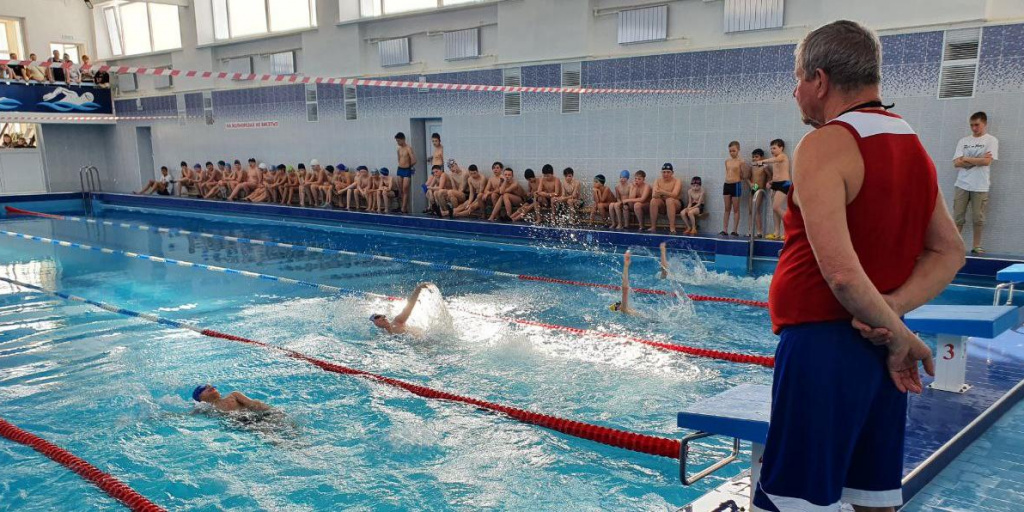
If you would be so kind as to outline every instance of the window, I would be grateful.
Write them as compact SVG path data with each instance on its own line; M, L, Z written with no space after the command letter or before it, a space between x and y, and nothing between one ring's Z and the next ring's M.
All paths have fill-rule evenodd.
M159 3L138 1L134 2L109 5L102 8L102 29L106 31L110 54L114 56L133 55L158 51L165 51L181 48L181 38L178 6Z
M59 43L50 43L50 55L55 50L59 51L61 55L67 54L73 62L78 63L80 62L79 53L80 55L79 45L75 44Z
M20 57L26 57L23 44L20 20L4 18L0 18L0 52L2 52L4 58L7 58L9 53L15 53Z
M312 28L317 26L316 0L193 0L196 19L197 35L199 44L207 44L239 38L254 37L282 32Z
M624 44L663 40L667 39L667 4L644 8L619 11L618 44Z
M360 0L360 17L371 17L417 11L424 11L454 5L473 3L484 1L485 0ZM338 0L344 2L347 0Z
M232 37L243 37L245 36L266 33L268 28L266 5L264 0L227 0L229 18L228 21Z
M305 101L307 117L307 122L319 122L318 105L318 99L317 84L313 83L309 83L305 85Z

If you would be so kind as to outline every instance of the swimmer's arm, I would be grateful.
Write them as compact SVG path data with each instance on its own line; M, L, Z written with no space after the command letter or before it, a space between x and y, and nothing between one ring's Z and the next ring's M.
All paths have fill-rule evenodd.
M666 243L664 241L659 245L661 258L660 259L661 273L660 275L661 279L666 279L668 275L668 268Z
M409 168L413 168L416 164L417 162L415 154L412 150L411 147L408 147L407 152L408 155L410 160Z
M652 193L652 187L647 187L647 188L640 198L639 197L639 202L644 203L646 203L650 201Z
M630 288L629 275L629 267L631 263L631 254L628 250L624 255L621 290L622 293L621 298L621 311L628 313L631 312L629 305L629 292Z
M419 283L417 286L408 298L406 306L400 314L395 317L394 321L397 323L405 323L408 319L417 303L419 295L424 288L430 284L428 283Z
M675 198L679 198L682 191L682 180L677 180L669 196L667 197Z
M925 304L937 296L954 279L957 272L965 263L964 244L948 211L941 190L937 193L936 204L925 235L924 251L918 259L910 276L898 289L891 293L891 304L900 316Z
M230 396L234 398L236 402L247 409L254 411L266 411L271 409L271 407L261 401L249 398L241 392L233 391Z

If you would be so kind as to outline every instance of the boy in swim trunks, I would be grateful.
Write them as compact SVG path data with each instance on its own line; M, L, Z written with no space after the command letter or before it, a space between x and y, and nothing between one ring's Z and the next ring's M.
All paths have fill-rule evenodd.
M453 213L453 217L468 217L478 211L483 211L484 207L484 191L487 186L487 180L480 174L476 165L472 163L468 168L467 186L469 191L466 201L456 207Z
M524 172L524 177L528 183L528 187L526 191L526 197L523 202L523 205L509 218L514 222L521 220L526 214L535 209L536 202L535 195L539 185L539 180L536 176L534 171L528 168Z
M401 180L401 213L409 213L410 204L410 189L411 179L414 173L414 166L416 163L416 158L411 147L407 142L404 133L398 132L395 136L397 146L397 154L398 166L396 172L397 177Z
M442 202L447 198L447 193L451 188L451 184L448 175L444 172L444 168L442 164L434 164L431 169L433 181L429 185L426 191L426 195L428 210L439 217L443 217L441 206Z
M760 165L772 164L772 181L770 187L773 192L772 204L774 216L774 232L769 234L765 238L771 240L783 240L783 220L787 198L791 184L789 156L785 154L785 142L780 139L776 139L771 142L770 150L773 157L761 160Z
M419 336L423 334L419 330L406 325L406 324L416 305L420 294L422 290L429 286L436 286L429 282L425 282L417 285L408 298L404 308L394 319L389 321L385 315L381 314L375 314L371 315L370 320L375 326L391 334L402 334L409 333Z
M542 168L542 174L536 195L536 213L535 224L540 224L542 213L544 207L549 207L552 215L555 216L554 205L554 199L561 196L563 194L561 181L554 176L554 168L549 164L545 164Z
M583 207L584 203L581 192L581 182L574 179L574 171L570 166L563 170L564 181L562 185L562 195L552 198L553 204L553 210L568 210L569 217L567 220L572 223L579 209Z
M207 384L196 387L192 393L193 400L197 402L209 404L219 411L223 412L244 411L260 412L272 410L270 406L258 400L252 399L240 392L236 391L229 393L226 397L222 397L216 388L212 384Z
M705 194L702 185L702 179L698 176L694 176L691 181L691 186L687 193L687 203L680 215L681 216L685 227L684 232L685 235L698 235L697 219L704 211Z
M752 171L748 184L752 194L756 195L756 200L750 204L750 218L753 219L753 235L759 238L763 236L763 215L761 206L765 199L766 190L760 194L756 194L758 190L763 190L767 188L768 180L771 170L771 165L757 165L764 160L765 154L763 149L757 148L752 153Z
M630 173L627 169L620 171L619 183L615 187L614 192L616 199L613 203L609 205L608 210L610 220L609 227L615 229L623 229L628 227L629 217L628 213L623 215L624 210L622 200L628 197L630 186Z
M740 221L740 198L742 194L742 176L750 172L750 167L745 160L740 157L740 145L738 141L731 141L728 146L729 158L725 162L725 182L723 186L723 195L725 208L723 220L723 227L720 236L738 236L738 225ZM729 231L730 214L733 219L733 229Z
M446 216L450 218L454 218L454 209L465 201L468 193L468 185L467 181L468 175L454 160L449 160L448 165L450 173L451 188L446 191L446 195L441 200L441 215Z
M377 191L378 199L378 213L387 214L391 200L397 198L400 192L400 185L398 181L395 177L391 176L388 168L384 167L379 169L379 173L381 178Z
M494 209L488 220L496 222L501 214L503 206L506 216L511 219L514 214L515 209L519 207L525 199L526 193L520 184L515 178L513 169L509 168L505 168L503 172L503 181L501 186L498 191L500 195L498 201L496 201Z
M652 192L651 186L645 183L646 173L642 170L638 170L635 174L627 198L620 201L622 204L622 214L625 219L628 215L631 208L638 220L638 231L643 231L643 226L644 212L648 210L650 204Z
M590 220L592 226L595 222L595 217L599 215L602 223L611 218L608 209L611 204L615 202L615 198L611 189L605 185L606 178L603 175L599 174L594 177L592 189L592 193L594 201L594 206L591 211Z
M651 220L648 232L655 232L659 214L664 206L669 222L670 234L676 234L676 217L682 205L681 200L682 182L674 176L674 169L671 163L664 163L662 169L662 177L654 182L650 207Z

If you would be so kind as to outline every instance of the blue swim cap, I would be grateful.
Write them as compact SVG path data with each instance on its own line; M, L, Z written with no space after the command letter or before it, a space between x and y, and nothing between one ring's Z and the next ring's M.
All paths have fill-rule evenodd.
M200 385L195 388L192 394L193 401L200 402L200 398L201 394L210 386L207 385Z
M624 170L620 171L620 178L624 178L628 179L630 176L630 172L627 170Z
M337 170L342 171L346 171L348 170L346 166L342 163L338 163L336 167Z
M379 169L380 175L384 176L388 176L389 174L389 169L385 167L383 167Z

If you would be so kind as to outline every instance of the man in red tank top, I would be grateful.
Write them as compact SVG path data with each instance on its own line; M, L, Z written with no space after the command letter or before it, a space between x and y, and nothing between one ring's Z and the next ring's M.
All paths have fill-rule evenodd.
M838 21L811 32L796 49L794 94L805 123L817 128L803 138L794 153L791 188L785 220L786 242L769 292L770 312L774 331L780 335L774 373L771 421L754 505L769 511L838 511L842 501L860 510L891 510L902 503L901 482L908 391L921 392L920 361L932 373L931 350L902 323L899 316L931 300L949 284L964 261L964 248L937 186L935 167L912 128L899 117L885 111L880 98L880 44L876 34L854 22Z

